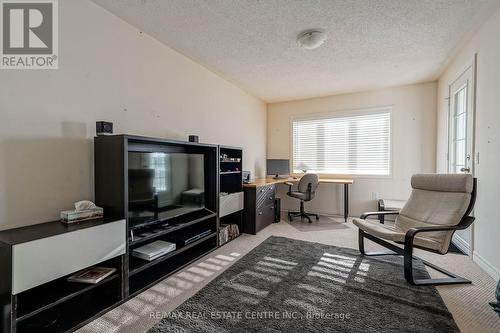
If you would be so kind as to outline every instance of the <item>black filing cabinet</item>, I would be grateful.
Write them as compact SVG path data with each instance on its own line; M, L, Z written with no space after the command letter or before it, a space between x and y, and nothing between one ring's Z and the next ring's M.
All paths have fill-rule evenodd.
M276 184L269 184L267 185L261 185L245 187L244 190L244 208L245 214L244 223L244 233L255 234L273 222L275 217L275 209L274 204L276 193Z

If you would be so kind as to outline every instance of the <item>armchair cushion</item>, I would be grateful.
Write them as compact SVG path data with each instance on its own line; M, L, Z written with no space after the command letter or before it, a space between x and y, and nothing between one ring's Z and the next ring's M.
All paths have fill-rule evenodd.
M396 219L395 226L406 233L411 227L445 225L457 225L465 214L471 199L471 194L473 186L473 177L468 174L417 174L412 177L411 182L413 189L409 199ZM439 248L434 249L446 254L454 231L440 231L438 232L429 232L420 237L442 244Z
M473 189L473 179L472 175L468 174L414 174L411 179L411 185L413 189L417 189L433 191L446 192L454 192L471 193Z
M411 183L413 189L409 198L397 217L393 227L372 223L362 220L355 219L354 224L364 231L375 236L389 240L403 242L404 237L408 230L414 227L439 226L457 226L464 216L471 201L474 182L472 175L468 174L417 174L412 176ZM435 231L422 233L415 237L414 245L431 249L445 254L448 250L454 230L448 231Z
M382 224L361 219L354 218L353 222L356 226L365 232L376 237L391 241L400 242L404 242L406 233L402 230L395 226L391 226L386 224ZM439 251L441 247L441 243L434 240L430 238L424 237L416 236L413 243L417 246Z
M394 226L372 222L368 220L354 218L352 223L364 231L374 236L388 240L395 241L399 241L403 240L405 235L403 231L399 229Z

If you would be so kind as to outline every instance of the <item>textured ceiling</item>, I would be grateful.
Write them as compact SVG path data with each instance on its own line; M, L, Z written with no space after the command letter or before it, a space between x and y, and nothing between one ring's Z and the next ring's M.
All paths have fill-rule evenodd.
M426 81L435 79L444 65L448 56L471 31L476 28L492 9L498 6L499 0L255 0L92 0L106 9L167 45L214 71L256 96L268 102L284 101ZM323 28L327 33L328 39L323 46L315 50L298 49L295 38L298 33L309 28Z

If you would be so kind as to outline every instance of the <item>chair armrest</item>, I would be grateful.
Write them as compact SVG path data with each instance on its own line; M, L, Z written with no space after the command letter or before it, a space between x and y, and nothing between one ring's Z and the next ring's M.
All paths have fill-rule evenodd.
M453 231L466 229L468 227L474 222L475 218L470 216L466 216L464 220L459 223L459 225L453 225L431 226L423 226L410 228L405 235L405 246L413 244L413 240L417 234L422 232L445 231Z
M369 216L382 215L397 215L401 212L397 211L378 211L376 212L367 212L363 213L360 217L360 219L365 219Z
M294 184L291 182L285 182L284 184L289 186L293 186Z

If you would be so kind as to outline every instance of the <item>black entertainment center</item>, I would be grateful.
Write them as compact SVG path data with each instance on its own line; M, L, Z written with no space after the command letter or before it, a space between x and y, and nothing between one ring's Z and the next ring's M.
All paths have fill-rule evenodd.
M0 285L1 332L71 332L100 316L107 311L144 291L165 278L239 235L243 227L242 148L126 135L107 135L94 138L95 188L95 203L104 209L104 219L66 225L57 221L9 230L0 231L0 266L2 270ZM97 284L68 283L67 278L79 270L93 266L114 267L116 272ZM138 250L156 243L172 244L170 252L145 259L137 254Z
M104 208L105 216L127 221L127 251L122 260L123 280L123 298L133 297L180 268L217 247L218 221L217 207L218 187L218 146L214 145L123 135L97 136L94 141L95 167L95 200L97 205ZM134 249L157 240L167 241L178 244L176 250L152 261L134 257L132 252ZM191 238L195 240L185 242Z

